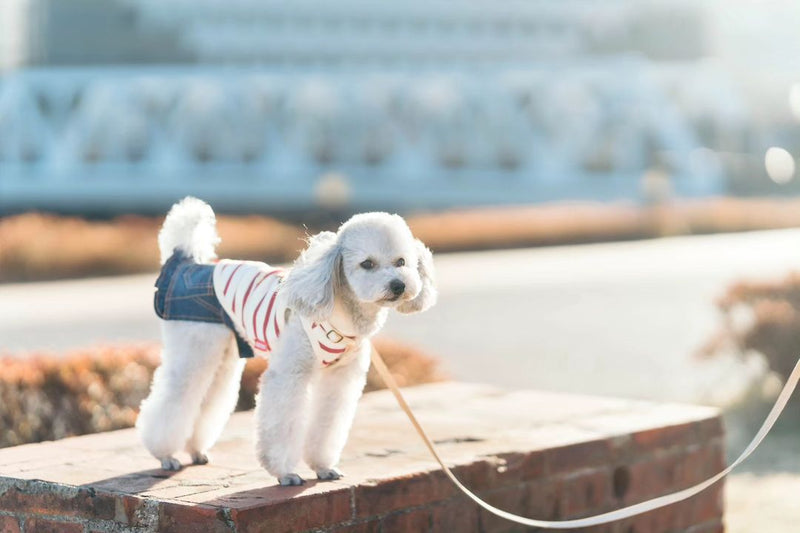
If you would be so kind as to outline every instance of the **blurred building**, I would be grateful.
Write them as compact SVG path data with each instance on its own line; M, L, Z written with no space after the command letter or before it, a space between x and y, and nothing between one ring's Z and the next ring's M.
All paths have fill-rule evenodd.
M411 1L398 4L366 2L362 0L301 0L293 2L266 0L4 0L5 16L13 26L25 28L17 37L22 65L75 65L153 63L251 64L275 66L357 66L422 68L429 66L519 65L537 61L637 52L656 59L683 59L700 57L706 50L702 12L689 0L668 3L636 0L608 0L600 9L590 0L504 0L495 3L470 0Z
M745 101L727 70L708 65L704 59L715 46L704 9L693 2L614 0L598 5L588 0L411 1L396 5L352 0L280 2L271 0L4 0L0 5L0 189L0 210L36 208L82 211L159 211L183 194L199 194L224 209L303 209L322 204L330 207L411 209L470 204L524 203L566 199L645 199L642 178L657 172L668 176L674 195L715 195L756 168L744 155L761 141Z

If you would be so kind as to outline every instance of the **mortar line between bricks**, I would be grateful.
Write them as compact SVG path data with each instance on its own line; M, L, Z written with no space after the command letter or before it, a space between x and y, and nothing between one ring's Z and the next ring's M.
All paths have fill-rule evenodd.
M455 495L445 499L427 502L410 507L406 507L385 513L359 518L354 517L347 521L320 528L314 528L306 530L302 533L325 532L331 532L338 528L358 525L363 523L367 523L374 520L380 522L385 518L396 515L407 514L418 511L427 509L431 510L441 505L463 498L467 501L472 502L467 497L461 494L455 494ZM497 490L513 487L510 485L498 488ZM382 532L382 524L380 527Z
M603 466L585 467L577 470L564 472L563 473L554 475L552 474L544 478L546 480L571 480L588 474L600 472L606 472L610 474L613 470L613 466Z
M381 515L377 516L372 516L358 519L354 519L321 527L305 530L300 533L330 533L338 529L355 526L368 523L372 521L378 521L379 524L381 518L389 515Z
M653 459L660 459L683 455L702 449L707 449L713 446L707 446L700 444L693 448L691 448L696 445L677 445L666 448L660 448L653 450L649 453L635 456L634 460L630 461L630 464L636 464L649 461Z
M70 523L84 523L87 521L87 517L75 516L71 517L67 516L55 515L40 513L33 514L27 513L18 513L12 516L21 519L19 520L31 518L40 519Z
M226 524L230 529L232 533L238 533L238 528L236 522L234 521L230 507L221 507L221 513Z
M143 528L138 528L122 525L116 522L110 521L96 521L93 520L85 522L85 531L88 532L90 531L100 533L148 533L154 530L150 530Z
M697 531L701 531L706 528L718 525L723 525L724 521L723 518L716 518L705 521L699 524L695 524L688 527L684 533L693 533Z
M350 489L350 503L351 517L351 521L356 519L356 503L355 486L351 486Z
M118 522L111 520L89 520L85 522L85 531L95 531L99 533L149 533L156 530L145 526L141 527L135 527L121 524Z
M28 519L33 518L65 523L75 523L84 525L84 531L90 526L95 527L100 526L101 531L106 530L115 533L145 533L155 530L146 525L141 528L135 528L129 527L112 520L107 520L95 519L85 516L72 516L56 515L44 513L36 513L34 514L9 511L0 511L0 516L9 516L18 520L20 525L20 533L26 533L25 525ZM88 491L93 489L79 486L75 487L71 486L55 487L64 488L71 491ZM26 482L31 481L38 485L44 485L47 489L50 483L41 480L16 480Z

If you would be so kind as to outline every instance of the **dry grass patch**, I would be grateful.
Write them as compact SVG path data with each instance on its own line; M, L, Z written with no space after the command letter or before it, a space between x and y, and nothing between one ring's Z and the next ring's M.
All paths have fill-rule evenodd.
M454 210L441 213L407 217L413 232L436 251L452 251L624 240L688 234L702 234L800 227L800 199L748 199L720 198L698 200L683 200L668 204L655 206L645 206L629 204L556 204L536 206L485 208Z
M640 239L668 235L745 231L800 226L800 199L706 199L651 206L624 204L561 204L464 209L428 214L413 214L406 216L412 231L436 252ZM104 222L37 214L26 214L0 219L0 282L53 279L156 271L158 266L156 238L162 219L130 216ZM305 229L264 216L236 217L220 216L218 224L222 242L219 251L221 257L261 260L269 262L287 262L293 260L304 246ZM311 232L332 228L310 228Z
M111 221L88 221L80 218L31 213L0 219L0 282L41 280L138 273L158 270L159 263L157 237L163 219L132 216L121 217ZM269 217L220 217L218 228L223 241L219 248L219 256L272 261L285 261L294 258L304 246L304 232L301 228L282 223Z

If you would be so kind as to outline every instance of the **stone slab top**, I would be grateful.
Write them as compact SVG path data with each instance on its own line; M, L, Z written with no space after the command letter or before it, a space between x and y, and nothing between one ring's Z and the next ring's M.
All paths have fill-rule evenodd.
M233 414L207 465L191 467L188 456L177 455L187 465L179 472L164 472L142 446L133 428L117 431L0 449L0 495L12 485L22 492L34 490L19 485L28 482L53 487L88 489L94 493L124 495L137 501L162 502L172 509L184 506L205 510L233 524L249 512L261 513L292 500L307 501L301 509L303 527L352 520L384 512L393 505L382 488L400 480L414 480L439 469L388 390L364 395L340 465L346 476L337 481L319 482L308 468L297 471L308 483L298 487L281 487L259 464L254 453L254 423L252 411ZM721 439L722 427L716 408L534 391L506 391L485 385L445 382L403 389L405 397L450 466L466 485L478 491L506 484L497 477L515 475L522 479L543 478L594 467L612 467L658 451ZM436 477L436 484L414 490L427 499L455 497L455 490L443 476ZM107 512L121 523L135 523L128 506L116 503L116 510ZM413 508L415 495L403 487L405 508ZM322 497L326 503L315 512L313 501ZM359 499L359 493L371 490L375 494ZM322 513L317 517L306 516L310 512Z
M243 491L261 490L275 498L327 491L439 468L388 391L377 391L363 396L341 463L345 478L331 482L310 481L300 488L276 488L276 480L260 467L254 453L254 422L252 412L235 413L212 452L210 465L191 466L188 456L177 455L188 466L176 473L162 471L140 443L134 429L117 431L0 449L0 476L21 479L35 479L72 486L89 485L110 490L195 503L236 505ZM450 466L470 463L477 457L493 457L522 450L545 450L613 438L630 447L651 446L668 437L668 428L703 422L698 427L712 437L721 432L716 408L536 391L506 391L483 385L448 382L405 388L403 394ZM315 475L304 467L299 474L312 481Z

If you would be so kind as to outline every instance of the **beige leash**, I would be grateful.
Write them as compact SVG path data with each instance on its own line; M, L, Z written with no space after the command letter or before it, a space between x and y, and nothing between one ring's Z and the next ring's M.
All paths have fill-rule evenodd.
M401 393L397 384L374 345L372 345L372 362L379 374L391 391L428 449L453 483L466 495L486 510L505 519L527 526L554 529L567 529L599 525L627 518L690 498L717 482L729 473L753 452L771 429L786 405L800 379L800 359L796 364L767 418L758 432L748 446L734 462L722 471L709 479L689 488L613 511L585 518L559 521L536 520L516 515L497 508L485 502L464 486L444 463L433 444L417 420Z

